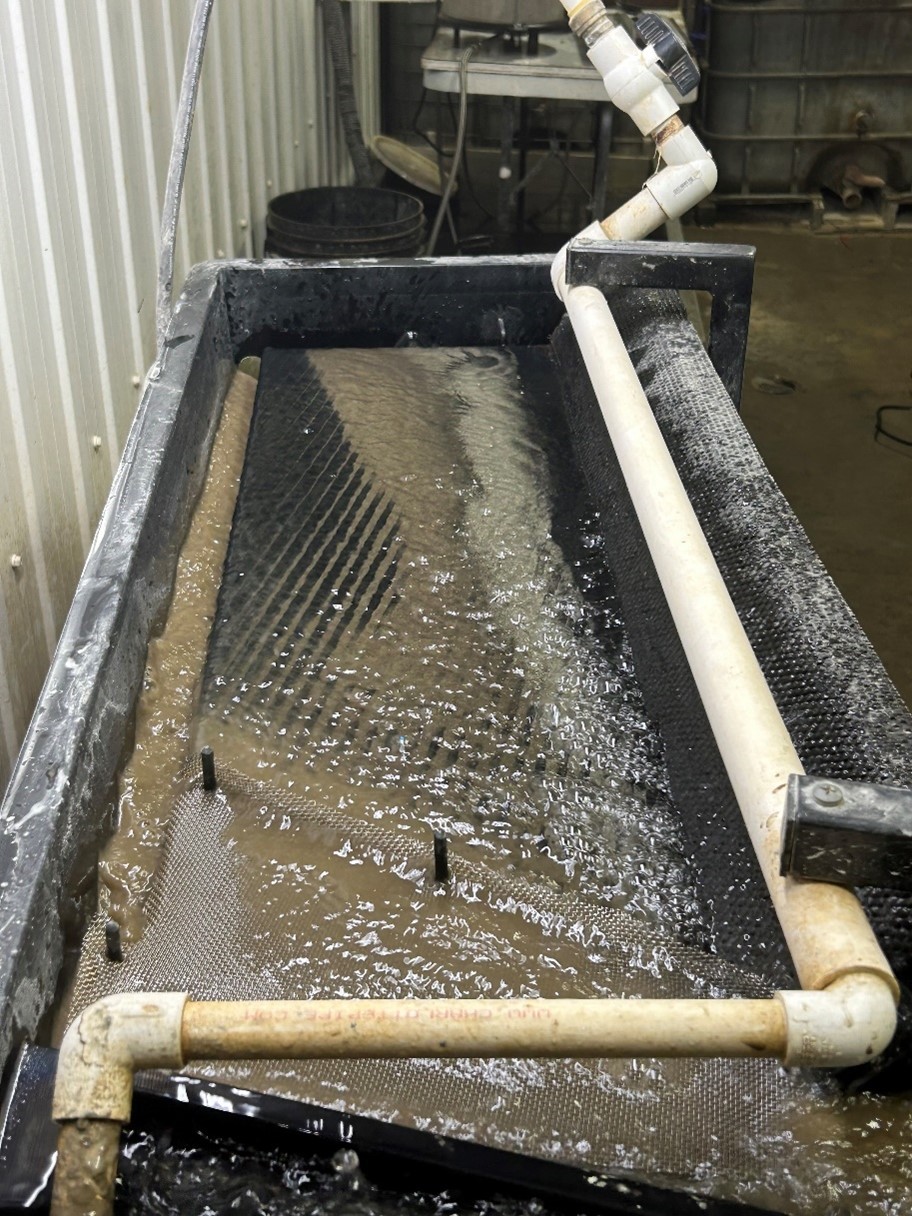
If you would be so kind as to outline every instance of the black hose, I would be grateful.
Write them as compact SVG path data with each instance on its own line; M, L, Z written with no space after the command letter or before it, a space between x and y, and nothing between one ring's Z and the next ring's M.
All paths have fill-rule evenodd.
M364 143L353 83L350 48L340 0L321 0L323 19L324 37L332 60L336 98L348 152L354 168L356 185L364 187L373 186L373 175L370 158Z
M463 154L467 128L468 92L468 82L467 77L469 60L476 52L481 44L471 45L462 52L459 58L460 101L458 122L455 145L450 169L424 254L429 257L433 255L446 212L456 183Z

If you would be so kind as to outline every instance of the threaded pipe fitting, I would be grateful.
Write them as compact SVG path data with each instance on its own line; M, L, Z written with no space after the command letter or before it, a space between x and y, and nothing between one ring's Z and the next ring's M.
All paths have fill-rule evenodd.
M601 0L583 0L569 14L569 23L572 31L584 41L587 47L591 47L614 28L614 23L608 14Z

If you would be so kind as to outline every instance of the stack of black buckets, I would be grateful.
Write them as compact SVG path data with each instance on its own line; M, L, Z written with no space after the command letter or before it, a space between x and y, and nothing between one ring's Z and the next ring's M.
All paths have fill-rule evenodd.
M346 186L313 188L285 194L270 200L267 216L266 256L316 259L402 256L411 257L418 253L425 240L424 208L419 200L406 193L377 187Z

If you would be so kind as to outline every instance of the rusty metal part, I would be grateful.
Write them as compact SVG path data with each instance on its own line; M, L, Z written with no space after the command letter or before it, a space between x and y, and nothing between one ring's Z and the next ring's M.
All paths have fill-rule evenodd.
M614 24L609 17L601 0L580 0L580 3L567 13L571 29L589 48L600 38L611 31Z
M848 164L843 171L843 175L835 186L835 190L843 202L843 207L850 212L856 212L865 200L862 190L881 190L886 184L885 180L872 173L866 173L855 164Z
M841 200L846 209L850 211L858 210L861 206L863 202L863 195L861 189L856 185L844 178L838 186L838 192Z
M844 173L844 180L859 187L879 189L885 187L886 183L885 179L881 176L865 172L858 165L853 163L847 166Z
M664 124L651 134L659 152L667 139L684 128L684 124L679 115L674 115Z
M846 166L837 190L844 205L849 210L857 210L864 202L863 189L881 189L887 185L883 177L865 172L857 165L853 163Z
M880 191L897 179L898 167L889 149L866 141L858 144L853 148L829 148L818 160L808 180L809 185L824 188L839 196L846 209L852 211L859 209L864 201L864 191Z

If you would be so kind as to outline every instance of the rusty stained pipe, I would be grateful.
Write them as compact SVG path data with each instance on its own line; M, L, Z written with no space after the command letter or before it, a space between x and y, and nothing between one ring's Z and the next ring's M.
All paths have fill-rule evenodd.
M764 1000L597 999L409 1000L358 1000L194 1002L182 993L127 993L107 997L86 1008L67 1030L60 1051L52 1115L62 1124L51 1216L111 1216L120 1126L130 1118L135 1070L153 1067L179 1068L192 1059L503 1058L633 1058L672 1057L779 1058L787 1065L843 1065L871 1060L888 1044L895 1025L894 989L877 971L843 976L823 991L779 992Z
M778 1000L534 999L342 1000L239 1002L194 1002L179 993L132 993L106 997L85 1009L67 1030L60 1053L52 1114L61 1125L51 1216L111 1216L120 1130L131 1114L134 1072L141 1067L182 1068L186 1060L402 1058L587 1058L674 1057L789 1058L788 1005Z
M341 1000L245 1002L187 1002L183 1014L182 1045L186 1059L307 1058L600 1058L708 1056L745 1057L784 1055L787 1023L782 1007L775 1000L577 999L527 999Z
M882 177L865 173L857 164L850 164L844 169L838 191L844 206L849 210L857 210L863 204L863 189L881 189L885 187L886 183Z

